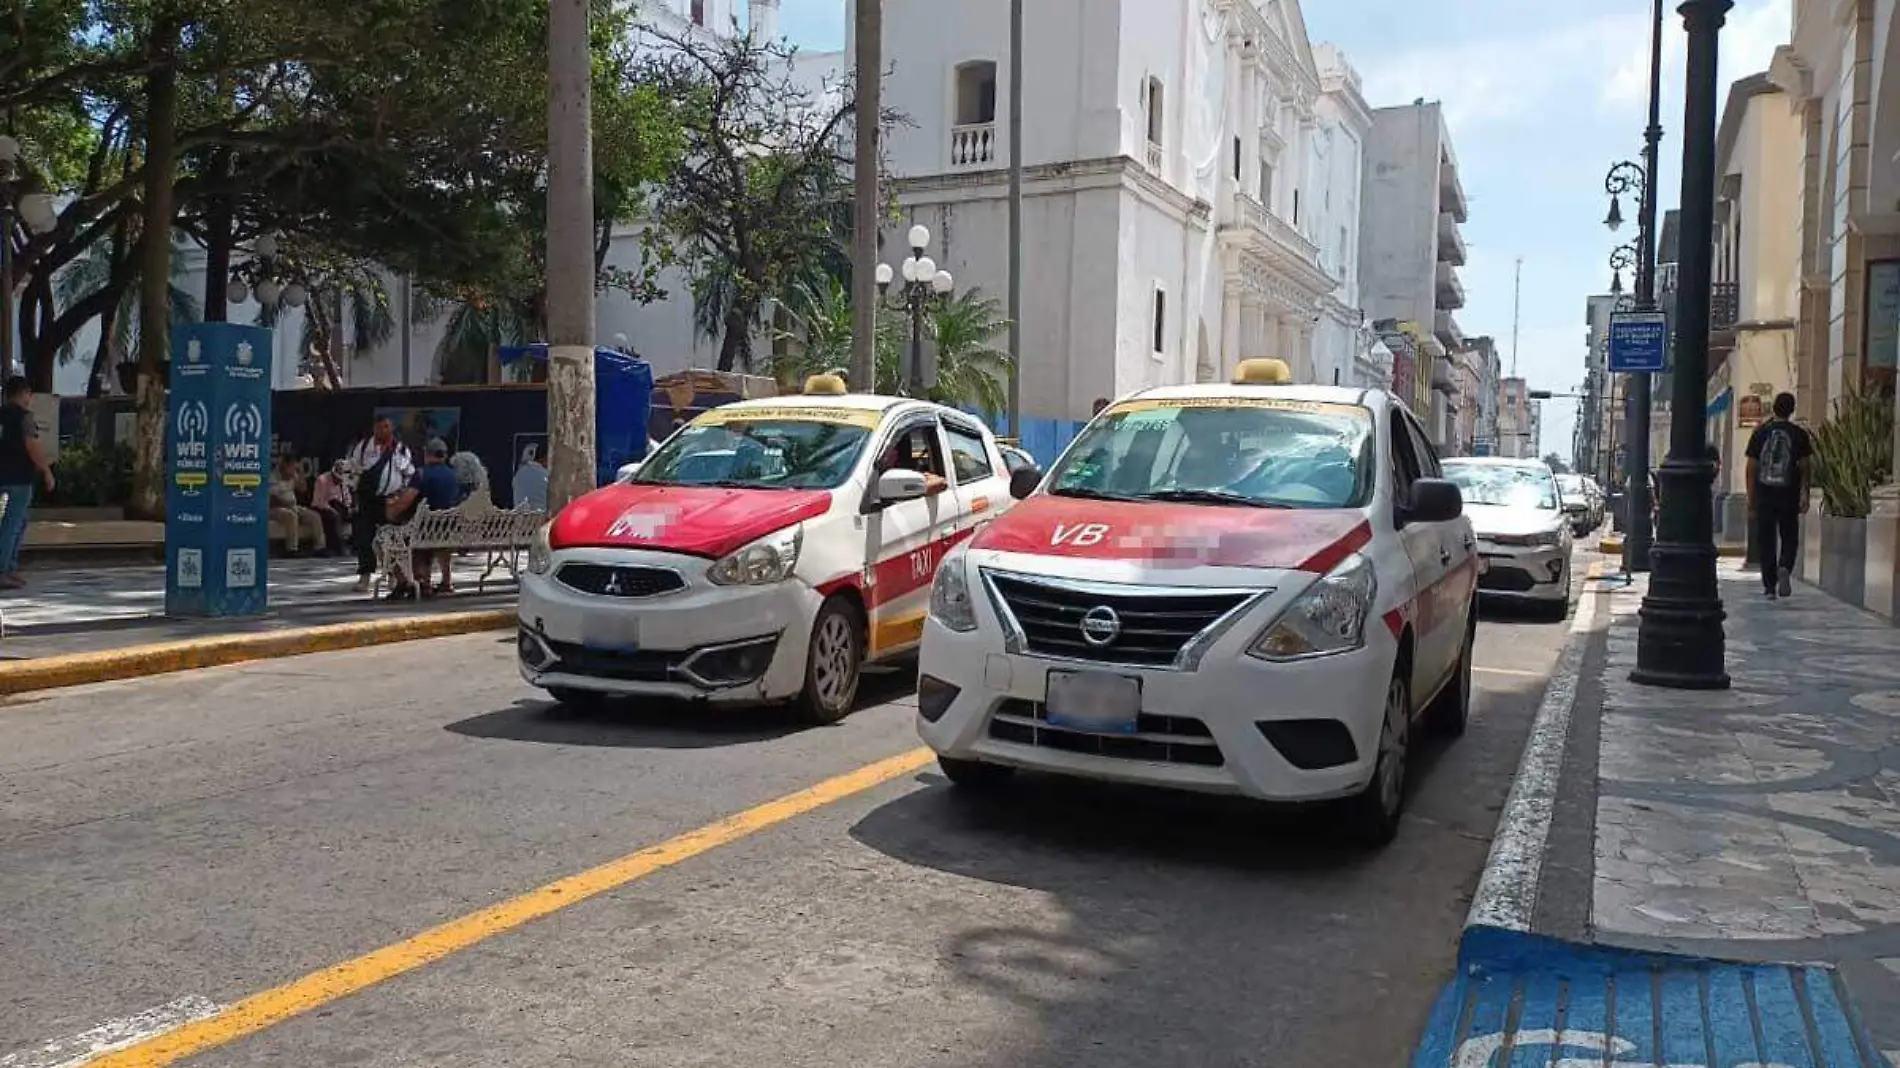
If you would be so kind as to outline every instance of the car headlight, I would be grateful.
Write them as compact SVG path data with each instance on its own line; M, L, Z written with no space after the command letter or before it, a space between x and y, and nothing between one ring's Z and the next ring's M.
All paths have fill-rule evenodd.
M802 524L759 540L732 553L713 564L708 572L708 579L718 585L769 585L792 577L802 546Z
M967 556L960 550L949 555L941 562L933 584L929 605L929 615L948 629L958 632L968 632L976 629L977 621L968 578Z
M1247 650L1250 655L1266 660L1287 661L1330 655L1358 649L1364 646L1364 630L1376 593L1376 579L1371 561L1355 553L1334 570L1311 585L1266 628Z
M551 568L551 552L550 531L551 521L541 525L530 542L528 550L527 569L534 574L546 574Z
M1555 546L1560 545L1563 537L1561 528L1552 528L1547 530L1535 532L1525 537L1525 543L1534 546Z

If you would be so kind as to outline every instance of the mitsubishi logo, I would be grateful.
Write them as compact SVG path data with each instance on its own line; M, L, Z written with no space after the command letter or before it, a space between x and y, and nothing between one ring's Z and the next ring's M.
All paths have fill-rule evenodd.
M610 570L608 579L601 592L606 595L618 596L623 594L624 590L621 583L621 573L618 569Z
M1094 607L1084 614L1080 622L1080 630L1085 641L1092 646L1100 648L1110 645L1119 637L1122 627L1119 615L1113 608L1104 605Z

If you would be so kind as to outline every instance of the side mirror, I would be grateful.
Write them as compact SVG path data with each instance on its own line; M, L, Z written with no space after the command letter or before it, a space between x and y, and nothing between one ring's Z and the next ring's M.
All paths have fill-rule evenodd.
M1402 512L1405 521L1426 523L1447 522L1457 519L1462 515L1463 504L1461 491L1455 483L1442 479L1423 478L1416 481L1412 485L1409 505Z
M617 472L617 480L621 482L628 482L640 471L642 464L639 460L622 465Z
M927 483L923 474L907 469L890 469L878 475L874 488L874 496L877 503L886 504L918 499L926 495Z
M1044 476L1042 471L1034 466L1015 469L1010 476L1009 491L1012 498L1021 501L1031 495L1040 484Z

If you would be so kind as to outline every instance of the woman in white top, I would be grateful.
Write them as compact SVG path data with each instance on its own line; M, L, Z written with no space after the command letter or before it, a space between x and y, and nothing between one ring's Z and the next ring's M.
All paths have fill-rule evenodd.
M352 531L357 557L359 580L356 587L358 592L368 592L376 564L374 546L375 533L390 522L386 502L410 485L415 475L415 466L408 450L395 435L392 422L386 417L377 417L370 436L352 447L345 457L358 476L355 495L358 512Z

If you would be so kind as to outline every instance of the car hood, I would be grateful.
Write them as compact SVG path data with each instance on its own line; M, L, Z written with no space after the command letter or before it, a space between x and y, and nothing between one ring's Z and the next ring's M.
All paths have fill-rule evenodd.
M1524 507L1475 504L1467 502L1464 507L1464 513L1470 520L1477 536L1486 537L1495 535L1522 536L1558 528L1563 521L1559 511Z
M1038 494L1020 502L988 526L972 545L972 549L1086 560L1127 562L1149 568L1233 567L1326 573L1371 540L1371 525L1359 510L1258 509L1245 507L1173 503L1105 501Z
M832 493L824 490L768 490L627 483L616 483L577 499L560 512L550 529L550 546L555 549L590 547L655 549L717 559L757 539L828 512Z

